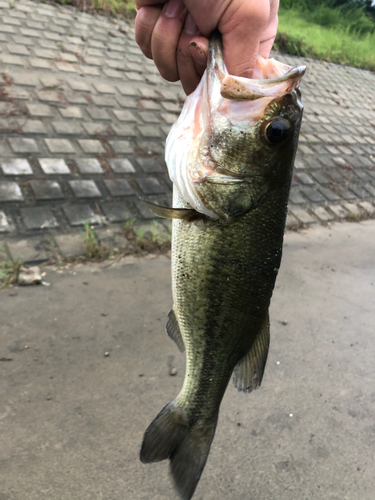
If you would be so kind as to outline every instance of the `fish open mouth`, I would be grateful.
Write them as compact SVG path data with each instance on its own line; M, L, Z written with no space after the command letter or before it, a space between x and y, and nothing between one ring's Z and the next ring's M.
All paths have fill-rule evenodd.
M234 175L230 176L220 173L210 153L210 143L213 137L227 128L235 128L240 131L247 131L263 118L266 110L271 102L297 90L301 79L305 71L305 66L292 67L272 59L267 59L257 56L253 79L229 75L223 58L221 36L218 32L211 37L207 68L196 90L186 98L185 104L180 116L171 129L166 142L166 162L171 179L184 201L189 203L195 210L215 219L216 215L202 203L197 191L197 185L202 182L229 184L242 181Z

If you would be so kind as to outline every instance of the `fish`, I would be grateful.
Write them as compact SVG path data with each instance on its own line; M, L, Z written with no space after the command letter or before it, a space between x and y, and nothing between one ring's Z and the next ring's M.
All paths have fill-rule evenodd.
M165 406L145 431L139 459L145 464L169 459L171 477L181 500L191 500L204 469L216 429L221 401L232 375L236 389L248 393L259 387L262 381L269 348L270 336L269 306L280 265L289 193L303 110L300 88L300 81L305 71L305 66L292 67L274 60L258 56L253 79L230 75L224 63L221 36L217 31L210 37L207 68L197 88L186 100L180 116L172 127L166 142L166 162L173 185L173 208L146 203L156 215L172 219L172 283L173 307L168 316L166 330L181 352L186 351L186 370L183 386L176 398Z

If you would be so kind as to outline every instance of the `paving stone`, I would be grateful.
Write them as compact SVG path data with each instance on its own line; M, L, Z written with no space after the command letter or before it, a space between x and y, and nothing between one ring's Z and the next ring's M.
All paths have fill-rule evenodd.
M131 162L127 159L108 159L109 163L114 173L119 174L129 173L133 173L136 171L134 167Z
M134 153L134 146L128 141L124 141L118 140L116 141L109 141L109 143L114 151L117 153L127 153L129 154Z
M77 73L77 69L73 64L63 61L59 62L55 62L56 67L61 71L71 73Z
M54 60L57 56L57 52L50 50L34 48L34 53L38 58Z
M178 117L178 115L170 113L161 113L161 117L165 120L164 121L170 125L174 124L176 121Z
M100 76L100 72L98 68L94 67L86 66L81 66L81 70L84 74L94 76Z
M152 177L147 177L145 178L141 178L137 179L137 183L140 187L143 193L148 195L157 194L163 194L165 193L165 189L158 180Z
M106 152L99 140L89 140L81 139L77 141L84 152L85 153L102 153Z
M24 224L27 229L48 229L57 228L59 225L56 219L53 215L50 209L43 207L28 207L20 210L22 220Z
M148 123L160 123L160 119L152 112L139 112L138 114L143 122Z
M105 184L108 190L113 197L127 196L134 195L135 193L133 189L130 185L129 182L125 179L109 179L104 181Z
M113 132L109 123L91 122L86 122L82 124L88 135L95 136L113 135Z
M29 163L26 159L10 159L2 162L1 161L1 165L4 175L12 175L16 176L21 175L32 175L33 171Z
M102 168L99 162L96 158L85 158L83 159L75 159L75 163L76 163L79 171L83 174L100 174L104 173Z
M47 247L46 243L43 238L39 237L29 237L29 238L16 241L8 241L7 244L8 251L14 261L19 261L24 262L28 264L33 263L39 263L44 262L48 260L52 257L52 253Z
M110 107L115 107L116 105L116 101L114 97L112 96L104 96L98 95L100 96L93 95L92 98L93 103L97 105L97 106Z
M58 182L54 181L42 181L36 180L38 181L30 181L30 185L37 200L52 200L61 199L65 197Z
M162 102L162 106L166 111L179 114L181 110L181 106L179 104L171 102Z
M315 219L304 209L297 207L292 206L294 207L290 207L290 210L292 214L293 215L301 222L304 224L310 224L315 223Z
M359 206L370 215L372 215L375 213L375 209L373 205L371 205L371 203L364 201L366 202L361 202L360 201ZM0 226L1 228L1 224L0 222Z
M312 210L315 216L322 222L327 222L333 220L334 217L326 211L324 207L320 206L318 207L313 207Z
M39 58L28 58L29 62L32 67L42 69L51 69L52 67L52 63L47 60Z
M165 168L162 167L155 159L149 158L137 158L137 162L144 172L149 173L159 173L165 172Z
M375 189L372 185L368 184L366 184L365 187L365 189L369 192L371 196L375 197Z
M139 126L138 128L141 133L143 137L150 137L157 138L161 137L161 132L160 128L156 126L146 125L141 125L143 126Z
M15 65L20 66L24 66L25 64L24 59L19 56L13 55L2 54L1 53L0 58L3 64Z
M315 181L319 183L320 184L330 184L330 179L325 172L319 171L313 171L315 172L311 172L312 177L316 180Z
M30 53L26 46L15 44L8 44L7 47L10 54L25 55L30 55Z
M79 119L83 118L83 114L81 109L78 107L72 106L70 106L66 108L60 108L59 110L61 114L64 118L72 118Z
M134 125L126 125L122 124L118 126L119 125L112 124L112 128L115 132L117 136L129 138L130 137L136 137L139 135Z
M95 120L111 120L111 118L107 111L105 109L99 108L89 108L91 107L87 108L87 111L91 117L92 118Z
M48 117L53 116L53 112L50 106L44 104L40 104L38 103L36 104L27 104L26 106L30 115L33 117Z
M343 205L345 208L349 213L349 214L359 216L361 213L360 209L356 204L352 203L344 203L344 205Z
M70 141L66 139L44 139L45 142L48 148L51 153L57 153L66 154L75 153L74 147Z
M130 209L122 202L110 202L106 203L101 203L101 207L107 219L111 222L122 222L133 219L134 215Z
M369 196L368 193L364 187L353 183L351 183L350 186L351 191L353 191L357 197L361 199L366 198Z
M139 108L143 110L150 111L160 111L161 107L162 106L158 103L150 100L140 100L139 103ZM162 116L163 118L163 113ZM167 115L169 114L164 114Z
M319 190L324 196L328 201L338 201L340 198L337 194L330 189L322 186L319 186Z
M40 91L39 91L37 96L40 101L55 103L61 103L62 101L62 97L60 92L57 92L51 89L44 89Z
M92 224L98 224L98 218L91 209L89 205L68 205L63 207L63 210L71 226L75 226L84 225L85 223Z
M128 110L113 110L113 112L118 120L121 121L134 122L137 120L136 119L132 112Z
M113 87L105 83L99 82L94 83L94 85L95 89L100 93L105 94L114 94L116 93L116 89Z
M92 89L90 85L86 82L75 78L76 79L71 80L67 80L68 85L75 91L86 92L92 92Z
M297 205L301 204L306 203L306 200L304 199L296 188L291 188L290 192L289 199L293 204Z
M128 240L121 233L118 229L110 228L102 228L95 230L95 234L99 241L101 245L107 246L115 251L122 249L131 248L132 246Z
M2 211L0 211L0 234L2 233L6 233L10 232L14 229L13 225L9 220L5 213ZM7 258L3 259L3 255L4 254L0 253L0 263L2 259L3 260L7 260ZM1 249L1 244L0 246L0 251Z
M137 102L137 100L133 97L129 96L123 97L117 95L116 98L116 100L121 107L126 108L134 108L134 109L138 107ZM149 103L152 103L154 101L149 101Z
M136 96L138 95L137 88L133 85L135 84L125 83L124 84L116 85L121 94L127 96Z
M65 174L69 174L71 173L69 168L63 159L51 158L43 158L38 160L40 165L42 169L45 174L61 175Z
M83 131L81 126L78 122L70 121L53 121L52 125L56 133L62 135L78 135L82 133Z
M342 206L338 205L330 205L329 208L337 218L341 219L345 218L348 214L348 213Z
M146 220L150 220L158 218L146 205L142 200L134 200L134 205L141 215L142 218Z
M68 182L73 191L76 198L94 198L101 197L101 193L93 180L74 180Z
M38 146L35 140L33 139L25 138L21 137L17 137L15 138L9 138L8 140L10 144L12 150L16 153L36 153L39 151Z
M86 251L86 247L83 238L81 234L61 234L54 237L61 255L65 257L76 257L80 256L85 255Z

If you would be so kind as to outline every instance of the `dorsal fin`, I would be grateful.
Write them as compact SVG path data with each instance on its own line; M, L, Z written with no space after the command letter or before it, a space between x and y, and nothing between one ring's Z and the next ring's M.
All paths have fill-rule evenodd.
M269 325L269 315L267 311L265 319L252 346L246 355L239 361L234 370L233 374L234 376L233 381L235 386L239 391L250 392L260 386L262 379L268 354L270 338Z
M168 335L176 344L181 353L182 352L186 351L185 350L184 342L181 333L176 316L173 309L172 308L168 315L168 320L166 326L166 330Z

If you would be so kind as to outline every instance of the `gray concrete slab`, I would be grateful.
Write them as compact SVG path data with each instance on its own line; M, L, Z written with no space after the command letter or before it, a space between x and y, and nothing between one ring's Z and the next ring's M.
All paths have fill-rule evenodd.
M168 476L168 464L141 465L138 458L143 432L161 408L178 393L183 380L184 358L164 332L166 316L171 305L169 258L139 259L128 257L120 263L72 267L61 272L47 268L46 279L52 286L0 290L1 343L0 426L0 500L120 500L165 500L175 498ZM375 349L374 345L375 221L357 224L336 224L331 229L317 226L305 232L287 234L283 261L271 308L271 349L262 388L251 395L238 394L230 385L223 401L217 432L206 468L194 498L198 500L373 500L375 488ZM171 366L177 369L177 376L169 376Z

